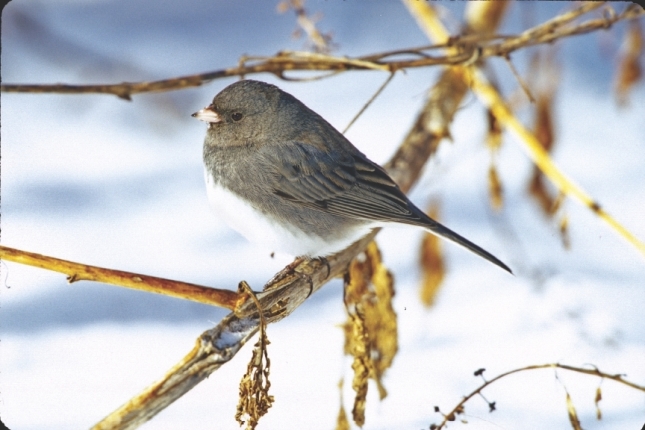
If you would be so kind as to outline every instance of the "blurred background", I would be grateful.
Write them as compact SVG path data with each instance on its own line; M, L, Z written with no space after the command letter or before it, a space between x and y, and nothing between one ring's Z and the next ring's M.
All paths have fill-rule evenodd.
M505 203L499 212L491 208L488 185L491 151L486 147L487 119L485 109L469 94L451 127L452 143L445 140L409 196L422 208L439 201L441 222L498 256L515 270L515 278L450 243L442 247L447 274L431 308L419 302L421 230L388 228L377 236L385 263L395 275L400 351L384 381L390 395L380 402L374 385L370 386L365 429L424 428L441 419L434 406L447 411L481 382L472 373L483 366L488 378L516 367L551 362L597 367L645 385L645 258L587 209L567 198L556 217L547 217L527 191L534 169L517 141L506 135L495 160ZM236 77L181 91L135 95L130 103L110 95L1 94L2 182L2 244L77 262L230 289L243 279L257 290L292 258L254 247L212 215L206 199L201 154L206 125L189 117ZM68 286L63 275L3 261L0 291L0 417L11 430L88 428L162 375L192 348L196 338L226 315L221 309L85 281ZM299 35L294 10L279 12L278 2L108 0L13 0L2 11L2 83L112 83L154 80L233 67L242 55L273 55L279 51L311 49L306 36ZM563 40L548 48L518 51L511 59L525 78L536 52L544 53L557 73L546 81L553 84L554 157L559 166L642 241L645 235L645 88L636 86L621 106L615 98L614 81L628 26L624 22L609 30ZM334 429L341 400L337 382L345 377L344 405L351 412L351 358L344 357L341 325L345 318L340 280L330 282L287 319L269 327L272 393L277 400L258 428ZM476 398L466 405L467 428L568 428L564 387L571 395L585 429L640 428L645 420L645 394L610 381L602 382L602 421L597 421L594 400L599 378L547 370L520 373L491 386L483 394L498 407L491 415L485 402ZM401 2L308 1L305 6L322 32L331 36L335 55L354 56L429 44ZM385 163L405 137L441 69L434 67L400 72L346 135L375 162ZM252 351L246 346L237 357L143 427L149 429L202 428L233 429L239 382ZM342 130L388 76L380 72L351 72L315 82L283 82L268 74L247 77L276 83ZM571 8L568 2L512 3L499 33L512 35ZM487 66L526 124L533 124L533 112L504 60L491 59ZM433 2L453 35L459 33L466 2ZM558 227L564 216L568 221L568 250Z

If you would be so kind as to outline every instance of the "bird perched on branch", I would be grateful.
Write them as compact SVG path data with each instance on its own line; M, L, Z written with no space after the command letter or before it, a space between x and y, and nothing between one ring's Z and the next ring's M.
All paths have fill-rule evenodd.
M253 80L241 80L227 87L215 96L211 104L191 116L208 123L203 155L209 199L216 212L233 228L250 240L296 256L323 257L343 249L370 232L373 228L395 223L417 226L460 245L507 271L512 271L493 255L429 217L412 203L382 167L371 161L329 123L294 97L273 85Z

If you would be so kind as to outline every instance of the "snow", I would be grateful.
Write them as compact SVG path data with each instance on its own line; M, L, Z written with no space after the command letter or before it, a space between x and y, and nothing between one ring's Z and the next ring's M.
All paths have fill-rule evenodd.
M386 264L396 276L400 350L384 380L389 396L380 402L374 385L370 385L365 429L424 428L441 419L434 406L446 412L483 381L472 374L483 366L486 378L526 365L556 362L626 374L627 379L645 386L645 258L590 211L569 199L564 206L569 217L572 248L564 251L554 222L546 220L524 190L532 167L514 139L506 135L498 162L507 204L500 215L488 206L486 184L489 155L483 144L486 115L471 95L452 126L453 143L444 142L410 195L423 208L435 197L441 200L441 222L497 255L514 269L514 277L456 246L444 242L448 273L434 308L424 310L418 298L420 271L417 265L420 230L388 228L377 236ZM234 290L242 278L258 289L291 259L251 245L215 218L208 206L200 158L205 126L189 116L234 79L224 79L187 91L135 96L131 103L112 96L2 94L2 244L74 261ZM10 429L62 429L90 427L163 374L192 349L196 338L226 315L222 310L156 295L85 282L68 285L62 275L3 261L0 291L0 417ZM115 1L30 2L14 0L2 12L2 83L113 83L164 78L233 66L242 54L270 55L282 49L302 49L304 41L290 38L296 22L292 14L277 15L274 2L262 3ZM557 45L564 71L557 98L557 141L554 156L559 166L632 233L645 241L645 96L642 84L632 95L629 109L618 109L612 97L610 80L615 62L606 46L618 48L624 25L607 33L581 36ZM351 416L351 360L343 356L341 324L344 320L341 284L335 279L286 319L269 327L272 393L277 400L258 428L334 428L340 400L337 382L344 377L344 405ZM641 428L645 419L644 394L609 380L549 369L516 374L488 387L483 394L498 407L491 415L484 400L476 398L466 404L467 427L455 422L449 428L568 428L564 388L571 393L584 429ZM357 2L309 2L309 11L323 11L322 30L333 31L341 56L428 44L403 6L397 2L376 2L369 8ZM372 159L383 164L390 157L409 129L438 68L400 73L346 135ZM252 351L245 346L236 357L144 426L148 429L203 428L233 429L239 382ZM278 84L342 129L387 77L377 72L359 72L306 84L281 82L266 74L252 77ZM525 13L542 20L563 10L563 3L514 3L505 32L517 31ZM503 62L492 60L506 92L517 87ZM462 17L463 3L441 2L450 23ZM596 421L593 401L598 384L603 388L603 421ZM521 71L526 70L520 54L513 57ZM39 32L39 22L52 34Z

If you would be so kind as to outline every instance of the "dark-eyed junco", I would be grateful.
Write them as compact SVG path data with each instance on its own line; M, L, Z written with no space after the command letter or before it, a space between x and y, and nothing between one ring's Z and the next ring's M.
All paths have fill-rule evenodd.
M195 113L193 117L209 123L203 153L207 186L211 204L227 223L251 241L268 245L273 251L283 251L295 256L323 257L343 249L370 232L373 228L395 223L418 226L460 245L509 272L509 268L493 255L430 218L414 205L381 167L371 161L330 124L291 95L270 84L252 80L241 80L220 91L209 106Z

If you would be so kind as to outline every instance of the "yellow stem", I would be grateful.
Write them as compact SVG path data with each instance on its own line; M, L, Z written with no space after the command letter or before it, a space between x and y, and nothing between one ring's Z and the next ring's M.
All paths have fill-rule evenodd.
M83 280L99 282L115 285L137 290L151 292L184 299L215 306L222 307L233 310L246 299L246 294L239 294L233 291L206 287L194 284L104 268L82 264L34 253L24 251L0 245L0 258L4 260L32 266L66 274L69 283Z

